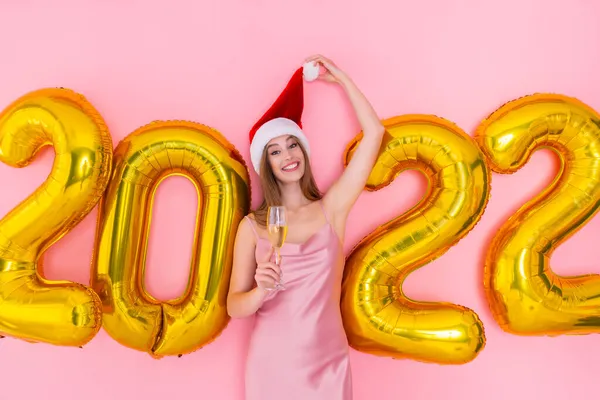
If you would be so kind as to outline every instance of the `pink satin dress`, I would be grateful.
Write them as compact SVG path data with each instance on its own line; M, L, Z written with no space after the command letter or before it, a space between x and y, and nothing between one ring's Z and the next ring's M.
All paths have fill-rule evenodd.
M326 224L302 244L286 243L281 248L281 262L283 290L271 292L255 315L255 324L250 343L246 368L246 400L352 400L352 383L348 343L342 323L340 308L341 282L344 264L343 247L328 218ZM271 246L268 240L258 235L253 221L249 219L258 239L256 258L261 259Z

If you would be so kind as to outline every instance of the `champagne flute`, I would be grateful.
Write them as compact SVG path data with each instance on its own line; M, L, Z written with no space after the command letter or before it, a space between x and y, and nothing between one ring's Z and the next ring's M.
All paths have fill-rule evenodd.
M275 251L276 257L275 263L279 266L281 261L280 250L284 243L287 235L287 231L288 227L286 219L286 209L282 206L272 206L268 208L268 233L269 239ZM286 288L279 282L274 288L278 290Z

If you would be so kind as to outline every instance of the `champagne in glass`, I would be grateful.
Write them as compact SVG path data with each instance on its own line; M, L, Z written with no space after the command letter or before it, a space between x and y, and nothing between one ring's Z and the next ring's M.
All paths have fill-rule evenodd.
M280 250L285 242L288 229L285 212L285 207L281 206L273 206L268 208L268 222L267 227L269 240L274 248L276 256L275 263L279 266L281 261ZM284 289L283 285L280 282L274 289Z

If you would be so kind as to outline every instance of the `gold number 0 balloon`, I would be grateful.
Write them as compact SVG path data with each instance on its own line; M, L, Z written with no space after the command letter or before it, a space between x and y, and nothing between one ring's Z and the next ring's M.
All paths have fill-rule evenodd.
M156 122L135 131L120 143L115 151L114 175L101 205L91 284L100 295L103 303L105 330L122 345L150 353L155 358L170 355L179 355L191 352L211 341L223 330L229 319L226 310L226 299L231 269L233 242L238 223L248 211L250 198L249 176L242 158L228 142L216 132L204 126L189 122ZM191 273L186 291L180 298L161 304L144 290L143 277L152 203L155 190L163 179L174 174L186 176L195 184L199 194L199 214L197 218Z
M465 363L475 358L485 345L484 328L476 313L464 307L447 303L420 302L405 297L401 288L403 281L413 271L440 256L469 232L483 214L488 199L489 187L489 172L481 152L472 139L453 124L437 117L420 115L406 115L383 121L387 131L378 158L367 183L367 190L377 190L391 183L401 171L411 168L418 169L427 176L429 183L428 192L420 203L402 215L378 228L359 243L347 259L343 284L341 302L344 324L351 346L362 352L443 364ZM346 157L347 164L361 136L349 145Z
M552 272L549 264L553 251L582 227L597 213L600 206L600 116L588 106L574 99L558 95L538 94L524 97L506 104L493 113L478 127L476 136L495 173L513 173L527 163L532 153L540 147L551 149L560 157L561 169L554 182L539 195L522 206L502 227L494 238L488 251L485 267L484 280L485 289L492 312L501 327L508 332L525 335L546 334L550 335L600 332L600 275L561 277Z
M40 258L48 248L75 227L100 200L109 180L112 156L112 144L110 135L100 115L84 97L67 89L44 89L33 92L18 99L0 114L0 160L14 167L26 167L42 147L49 145L55 149L55 160L49 177L37 190L0 221L0 332L26 341L71 346L81 346L93 338L101 327L101 306L99 298L90 288L77 283L44 280Z

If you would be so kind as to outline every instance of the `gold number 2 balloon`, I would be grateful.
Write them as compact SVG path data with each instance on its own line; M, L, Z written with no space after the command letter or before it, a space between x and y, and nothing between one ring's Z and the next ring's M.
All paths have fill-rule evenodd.
M173 121L169 122L155 122L132 133L117 146L114 157L114 175L101 205L92 273L92 285L102 298L104 314L103 327L120 344L151 354L155 358L189 353L214 340L227 324L226 299L231 269L233 243L238 223L248 212L250 200L250 189L246 166L242 158L229 142L215 131L199 124ZM171 175L184 175L195 184L199 197L199 213L197 217L190 277L185 293L178 299L162 303L150 296L144 289L144 268L153 197L156 189L162 180Z
M532 153L539 148L549 148L557 154L561 165L560 172L551 185L536 197L525 204L503 225L491 243L485 263L484 286L493 315L503 329L514 334L533 335L585 334L600 331L600 275L562 277L551 271L550 262L553 251L582 227L597 213L600 206L600 116L588 106L575 99L559 95L535 94L507 103L492 114L478 127L476 136L495 173L513 173L527 163Z
M410 273L442 255L473 228L485 210L489 192L489 172L482 153L471 138L453 124L438 117L422 115L406 115L383 121L387 131L375 165L367 183L367 190L378 190L391 183L400 172L410 168L420 170L428 177L428 191L420 203L402 215L381 226L362 240L349 255L346 263L341 303L345 328L352 347L366 353L444 364L456 364L465 363L475 358L485 345L484 327L476 313L465 307L448 303L423 302L410 299L402 292L402 283ZM346 166L361 136L347 147Z
M26 167L42 147L49 145L55 149L55 160L49 177L37 190L0 220L0 333L28 341L70 346L81 346L93 338L101 327L101 306L99 298L90 288L77 283L45 280L40 261L44 252L79 223L99 201L110 179L112 155L112 144L110 135L99 113L82 96L67 89L43 89L25 95L7 107L0 115L0 161L15 167Z

